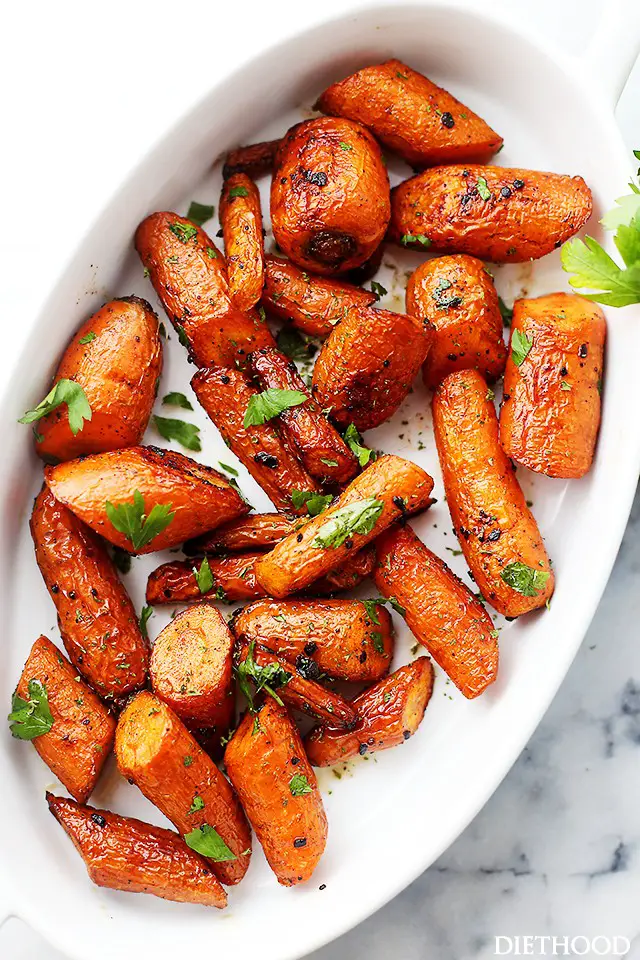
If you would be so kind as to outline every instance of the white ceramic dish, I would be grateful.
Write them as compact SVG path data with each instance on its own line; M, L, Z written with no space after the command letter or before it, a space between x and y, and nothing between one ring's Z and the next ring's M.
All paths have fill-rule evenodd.
M77 854L46 811L42 793L52 778L31 748L12 740L5 726L0 735L0 881L5 891L0 917L16 913L43 933L57 948L77 960L152 956L157 960L225 952L276 960L298 957L352 927L402 889L440 854L480 808L517 756L556 691L582 639L608 577L627 518L640 462L640 437L627 416L640 408L637 358L640 347L640 308L610 314L603 420L596 464L587 479L569 483L522 476L556 568L558 584L550 611L501 628L501 669L498 684L478 701L466 702L439 672L434 696L419 734L400 749L352 764L340 779L325 771L320 775L330 821L329 848L312 882L297 890L279 888L257 849L247 879L231 892L229 909L223 913L109 892L90 885ZM33 327L27 351L17 361L0 407L7 419L0 483L0 578L4 633L0 672L0 703L7 704L29 647L40 632L58 639L54 612L37 570L27 529L27 516L41 477L28 430L14 422L42 394L57 357L79 323L107 297L135 292L156 302L130 243L140 218L155 209L186 210L189 199L218 202L219 173L210 169L211 159L240 142L277 134L306 111L324 85L355 67L395 54L459 95L506 137L500 163L583 174L593 189L598 213L625 189L630 167L610 110L631 58L634 41L612 18L597 47L582 64L570 64L504 23L466 9L423 4L362 9L317 27L269 51L209 93L133 173L84 240ZM390 424L366 435L371 443L421 462L436 478L436 494L442 494L429 421L427 394L419 387ZM557 255L534 265L497 270L497 283L505 298L567 287ZM135 790L119 778L112 764L91 801L161 823L163 818ZM421 535L462 574L446 506L442 502L415 524ZM420 256L389 251L380 280L391 290L383 305L401 308L397 290ZM187 386L192 371L174 337L168 345L160 394ZM230 461L230 455L204 414L198 410L191 418L203 428L203 462ZM126 582L139 609L147 573L161 558L138 558ZM411 635L398 620L398 663L411 657ZM257 507L268 504L243 470L240 482ZM167 613L153 617L149 630L154 637L167 619ZM590 80L596 72L608 101ZM603 239L594 219L588 230Z

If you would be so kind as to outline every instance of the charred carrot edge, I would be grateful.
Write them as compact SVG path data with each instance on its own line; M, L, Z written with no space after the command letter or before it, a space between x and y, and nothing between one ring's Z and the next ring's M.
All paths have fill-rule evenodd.
M252 178L257 178L269 172L274 165L275 157L281 141L279 139L256 143L239 147L229 152L226 157L223 168L223 179L227 179L235 174L242 173L246 174Z

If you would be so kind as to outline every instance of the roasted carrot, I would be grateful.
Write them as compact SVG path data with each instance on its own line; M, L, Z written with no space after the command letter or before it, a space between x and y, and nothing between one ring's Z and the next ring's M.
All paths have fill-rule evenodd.
M419 657L411 663L402 667L358 695L352 702L358 713L358 723L353 731L345 731L327 726L316 726L305 738L304 745L309 761L315 766L327 766L346 761L357 755L363 755L396 746L407 740L417 729L422 720L433 689L433 668L428 657Z
M234 638L225 621L213 604L201 603L177 615L161 632L154 642L150 664L151 689L189 726L216 728L222 732L228 732L234 708L234 693L232 679L232 661Z
M150 446L138 446L88 457L45 469L45 480L55 497L97 532L117 546L134 553L146 553L161 550L175 545L249 512L250 507L222 474L179 453ZM131 513L138 515L133 523L134 531L130 530ZM139 510L150 521L146 527ZM118 528L126 523L127 533Z
M184 554L197 556L231 552L251 551L272 546L293 530L297 523L277 513L258 513L235 520L197 538L186 542L183 546Z
M409 278L406 290L406 308L409 315L429 320L433 329L432 344L423 367L423 379L426 386L433 388L447 375L457 369L477 368L490 382L496 380L504 370L507 352L503 337L503 326L498 297L492 278L480 260L464 255L432 258L420 265Z
M396 456L382 456L358 476L326 511L309 521L296 533L290 534L255 564L256 577L271 597L280 598L301 590L339 565L353 551L358 550L381 533L388 526L406 513L412 513L427 505L433 484L432 478L417 465Z
M67 404L63 404L37 422L37 453L46 460L64 461L84 455L130 446L140 442L149 420L162 365L162 348L157 315L145 300L132 296L113 300L105 304L82 325L65 350L53 380L54 387L60 380L71 380L82 388L91 411L91 419L84 421L80 430L74 435L70 427Z
M278 509L295 512L292 504L291 493L293 489L319 491L319 487L299 462L290 445L280 436L271 420L260 425L244 426L244 420L250 401L258 393L243 374L237 370L214 367L208 370L199 371L190 382L195 393L208 415L220 431L226 443L255 479Z
M515 263L540 258L559 246L581 229L592 213L592 194L582 178L529 170L488 166L459 165L434 167L402 183L392 191L392 211L388 237L393 242L417 249L453 253L466 253L484 260Z
M290 663L302 666L309 678L319 677L323 673L334 678L357 682L375 682L388 673L394 647L394 632L390 615L384 607L374 604L366 606L360 601L343 599L278 601L265 599L252 603L243 609L233 622L234 633L245 642L255 641Z
M175 832L128 817L123 817L106 810L84 806L69 799L55 796L47 791L46 796L49 809L65 831L84 860L90 878L96 885L126 892L151 894L172 901L193 903L221 908L226 907L227 899L226 894L207 862L190 849Z
M32 693L44 690L51 718L50 730L32 738L32 743L43 761L69 792L80 801L85 801L93 791L114 741L115 720L91 689L79 679L75 670L49 638L42 636L33 644L16 689L17 697L28 703L32 701ZM21 736L19 721L14 735ZM14 702L13 710L21 705Z
M254 307L259 301L264 283L264 241L259 191L253 181L244 172L230 175L223 183L219 214L224 240L230 298L238 309L246 311Z
M339 695L318 682L322 675L316 664L303 658L293 665L262 646L250 643L244 645L239 654L239 665L244 662L250 649L254 662L260 667L278 665L288 677L287 682L276 688L275 695L287 705L321 721L342 729L352 729L356 722L356 712L349 702Z
M170 561L161 565L150 573L147 583L146 594L147 603L153 605L183 603L197 601L204 599L216 599L222 602L230 602L253 599L264 596L264 589L256 582L254 570L255 563L263 555L259 553L246 553L224 557L208 557L205 567L210 571L213 586L209 589L201 590L202 578L197 577L204 561L197 558L186 561Z
M406 621L415 636L466 697L471 698L479 695L496 679L498 666L498 644L493 623L480 602L446 564L424 545L410 527L393 527L384 532L376 542L378 561L374 577L377 586L383 596L394 597L403 609Z
M371 130L378 140L413 166L418 168L442 163L471 162L484 163L501 148L503 140L482 119L448 92L399 60L392 59L383 63L365 67L325 90L318 102L318 108L325 113L358 121Z
M499 443L497 417L486 383L477 371L467 370L451 374L438 386L433 399L433 418L435 435L447 500L456 534L473 577L483 597L499 612L509 617L516 617L544 605L554 592L554 578L538 527L528 507L511 463Z
M262 303L270 313L292 323L298 329L311 336L324 338L330 334L336 324L345 318L354 306L369 306L375 302L377 296L370 291L330 278L314 276L302 271L291 262L275 256L266 256L265 261L265 285L262 295Z
M300 736L285 708L279 706L272 697L268 697L256 716L247 713L227 747L225 754L225 765L263 849L270 866L281 884L289 886L308 880L316 867L326 844L327 822L315 775L306 757Z
M322 483L345 484L358 472L358 461L338 432L321 411L317 403L310 397L305 403L285 409L279 416L278 420L281 430L298 451L303 465L307 472ZM307 394L307 389L294 363L277 350L264 349L254 352L249 359L249 365L262 389L291 390Z
M313 395L320 407L329 411L331 416L340 426L346 427L352 422L360 432L377 426L391 417L409 393L414 379L429 351L432 336L429 323L410 316L372 308L354 308L335 329L323 345L313 371Z
M317 596L331 595L338 592L355 588L367 577L371 574L375 565L375 547L369 543L354 554L347 556L343 562L312 583L306 591L312 595Z
M233 366L237 362L242 363L250 351L275 344L266 324L257 311L244 312L231 302L225 258L205 232L187 219L170 212L157 212L146 218L137 229L135 237L136 248L168 316L195 363L203 367L217 364Z
M274 238L282 251L301 268L328 275L349 271L367 260L383 240L389 221L389 180L379 146L369 132L359 124L339 118L322 117L299 123L288 131L278 148L271 187L271 219Z
M142 692L130 701L120 716L116 732L115 752L120 773L137 785L142 792L174 825L183 836L204 828L213 828L231 852L232 859L216 860L213 869L220 880L226 884L239 883L248 868L251 849L251 834L240 804L230 784L171 709L152 693Z
M267 173L272 169L280 140L271 140L247 145L236 148L227 154L223 168L223 178L227 179L235 174L244 173L254 179Z
M38 565L57 612L59 629L66 650L74 666L103 698L117 698L145 685L148 666L148 646L141 634L136 613L102 539L53 496L45 485L35 500L30 525Z
M514 304L509 357L505 373L503 402L500 415L500 441L508 456L530 469L552 477L578 478L587 473L592 464L600 421L604 346L606 333L606 322L602 309L578 295L556 293L532 299L519 299Z

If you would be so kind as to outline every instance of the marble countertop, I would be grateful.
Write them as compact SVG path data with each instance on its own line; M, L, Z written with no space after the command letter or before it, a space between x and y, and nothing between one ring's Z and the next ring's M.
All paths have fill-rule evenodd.
M496 955L495 936L625 936L631 943L629 959L640 958L640 644L637 637L640 618L640 492L609 584L585 641L549 712L501 786L470 826L439 860L393 902L339 940L311 955L314 960L342 960L343 956L382 960L392 955L402 960L482 960ZM520 0L521 17L565 41L569 49L578 50L592 30L599 4L596 0ZM15 960L66 960L18 920L9 920L0 931L0 957ZM638 64L617 112L629 148L640 148L640 68ZM108 88L101 91L107 103Z

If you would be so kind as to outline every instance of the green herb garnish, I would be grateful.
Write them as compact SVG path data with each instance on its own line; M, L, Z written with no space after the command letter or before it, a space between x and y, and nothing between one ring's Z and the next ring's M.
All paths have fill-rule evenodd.
M407 246L413 243L418 243L427 248L431 246L431 240L426 236L422 234L406 234L401 236L400 242L402 245Z
M264 666L258 665L254 658L255 640L252 640L248 646L246 656L235 669L238 685L247 701L249 709L253 714L257 711L254 702L254 695L251 688L251 683L255 684L255 695L263 690L274 698L279 705L283 705L282 701L275 691L276 688L287 684L291 678L292 674L288 672L277 662L270 663Z
M302 796L311 793L313 789L309 783L305 775L301 774L296 774L289 780L289 787L291 795L295 797L298 796Z
M187 845L198 853L216 862L222 862L236 860L237 858L223 840L215 828L207 824L203 824L202 826L186 834L184 838Z
M169 225L170 231L179 239L181 243L186 244L188 241L197 237L197 229L195 225L191 224L186 224L175 222Z
M171 406L175 406L192 411L194 408L186 396L180 392L170 392L163 397L162 402L163 405Z
M93 341L97 336L95 332L89 331L86 335L80 338L78 342L83 345L85 345Z
M33 679L28 682L28 693L29 699L25 700L16 693L12 696L11 712L8 716L12 737L24 740L31 740L49 732L54 724L54 720L50 710L46 686L38 680Z
M295 390L285 390L270 388L251 397L244 416L244 427L263 424L277 416L285 410L303 403L309 399L306 393Z
M213 217L215 210L214 206L202 204L196 201L191 201L187 215L187 218L198 226L201 226Z
M523 333L519 329L515 329L512 334L511 345L511 357L516 366L520 367L528 355L533 345L532 341Z
M178 442L186 449L198 452L202 450L199 436L200 428L183 420L174 418L166 418L154 415L153 420L156 428L162 437L168 440L174 440Z
M155 504L147 517L145 513L144 497L137 489L134 493L132 503L125 502L115 506L107 500L105 507L107 516L114 528L127 537L135 551L139 550L146 546L157 536L170 525L175 515L171 510L172 504Z
M148 639L148 633L147 624L154 612L152 606L146 605L141 610L139 621L140 632L145 639Z
M492 195L487 183L486 179L482 177L478 177L476 187L477 185L477 190L482 200L486 201L490 199Z
M347 505L335 511L330 518L319 530L311 545L318 548L337 548L341 546L354 534L367 534L372 531L384 507L384 503L374 498L367 498Z
M209 593L213 589L214 583L213 575L207 557L202 560L199 570L195 567L192 568L201 595Z
M348 446L357 458L361 468L366 467L369 462L373 462L377 456L374 450L365 447L362 443L362 438L354 423L351 423L347 428L343 437Z
M501 572L501 579L514 590L524 596L533 597L543 591L550 576L549 572L532 568L522 562L516 561L507 565Z
M291 497L292 503L295 509L300 509L306 505L309 516L316 516L323 512L329 506L333 499L332 495L326 495L313 491L304 491L295 489L291 491Z
M229 198L242 197L247 197L249 192L247 188L243 186L237 186L230 189L228 193Z
M92 411L82 387L74 381L69 379L61 379L36 407L26 412L18 422L26 424L31 424L48 415L61 405L66 403L68 411L69 426L74 437L83 429L84 422L92 420Z

